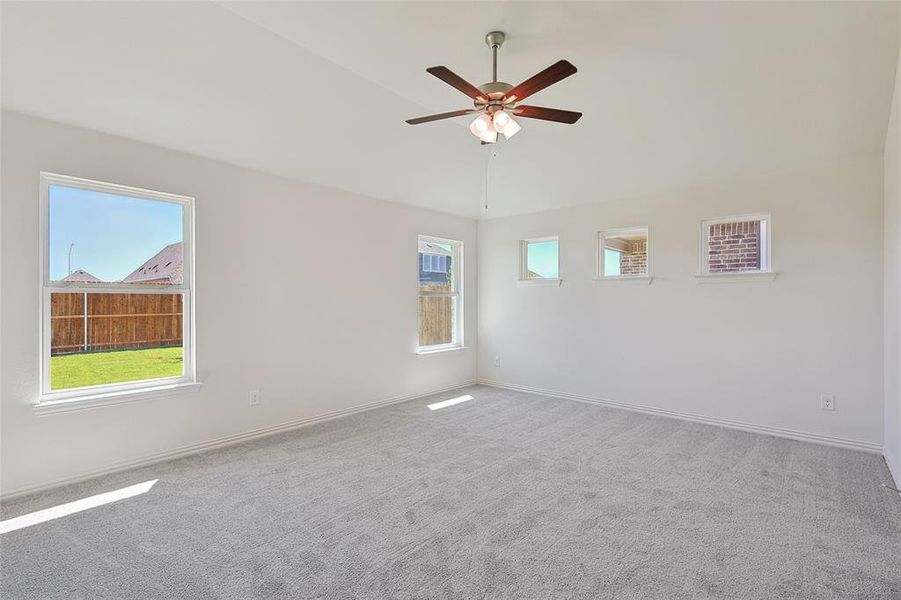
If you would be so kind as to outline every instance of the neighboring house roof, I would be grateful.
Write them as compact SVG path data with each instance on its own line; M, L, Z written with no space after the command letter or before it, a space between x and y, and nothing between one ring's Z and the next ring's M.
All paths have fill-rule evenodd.
M428 254L444 256L451 256L452 252L436 244L425 241L419 241L419 248L418 252L422 254Z
M66 282L97 283L103 282L102 281L85 270L77 269L59 281Z
M174 285L183 283L183 242L177 242L167 246L122 280L125 283Z

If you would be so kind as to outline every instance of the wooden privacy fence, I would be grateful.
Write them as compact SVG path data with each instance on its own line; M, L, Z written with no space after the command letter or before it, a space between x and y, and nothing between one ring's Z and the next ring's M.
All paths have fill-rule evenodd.
M181 294L99 293L79 293L64 292L51 294L51 355L89 351L170 346L182 345L183 319L183 303Z
M419 346L426 346L451 343L453 339L453 298L446 296L419 296Z

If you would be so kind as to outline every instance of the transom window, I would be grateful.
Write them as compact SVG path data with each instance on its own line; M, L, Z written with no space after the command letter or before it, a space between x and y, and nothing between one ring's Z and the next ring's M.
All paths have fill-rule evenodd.
M461 291L463 242L428 236L420 235L418 241L419 272L418 277L418 321L419 325L418 344L418 352L425 353L445 349L461 347L463 338L462 298Z
M47 173L41 173L43 261L42 340L42 401L64 400L194 381L191 329L192 235L193 198Z

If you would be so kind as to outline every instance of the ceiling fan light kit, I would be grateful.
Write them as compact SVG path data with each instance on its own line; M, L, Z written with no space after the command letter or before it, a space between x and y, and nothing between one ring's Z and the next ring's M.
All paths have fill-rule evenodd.
M492 81L476 87L443 66L429 67L426 71L462 92L473 100L474 108L426 116L407 120L408 124L417 124L472 114L477 115L470 125L470 132L484 144L496 143L499 133L509 140L522 129L513 116L573 124L581 117L582 113L571 111L518 104L521 100L577 72L576 68L566 60L561 60L516 86L497 80L497 53L505 40L505 33L498 31L487 33L485 40L492 53Z

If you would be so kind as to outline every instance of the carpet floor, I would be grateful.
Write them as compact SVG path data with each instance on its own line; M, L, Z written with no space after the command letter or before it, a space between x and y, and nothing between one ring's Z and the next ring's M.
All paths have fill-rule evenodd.
M7 503L1 509L5 520L66 502L157 479L146 493L0 535L0 593L5 599L406 598L812 599L819 598L901 599L901 498L881 485L892 481L881 456L492 388L474 387L387 407L210 452L108 476ZM426 405L464 393L475 399L432 411Z

